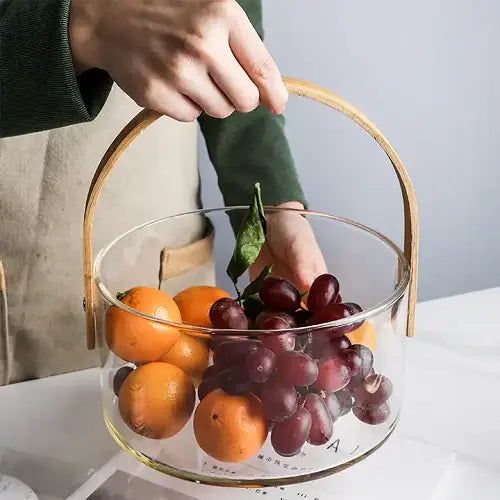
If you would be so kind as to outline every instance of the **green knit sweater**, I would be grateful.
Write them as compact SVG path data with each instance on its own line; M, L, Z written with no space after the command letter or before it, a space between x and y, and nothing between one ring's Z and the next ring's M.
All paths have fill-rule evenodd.
M94 119L105 103L113 82L105 71L94 69L77 76L74 71L68 38L68 21L70 0L4 0L0 7L0 138L66 126ZM291 153L285 136L283 117L272 114L261 106L251 113L235 113L224 121L203 115L198 119L206 141L209 154L218 176L218 182L227 205L248 203L254 182L261 181L264 203L273 205L286 201L304 201ZM261 0L239 0L260 35L263 37Z

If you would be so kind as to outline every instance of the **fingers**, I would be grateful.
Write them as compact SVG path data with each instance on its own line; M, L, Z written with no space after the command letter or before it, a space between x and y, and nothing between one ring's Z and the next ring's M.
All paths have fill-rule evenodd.
M301 292L309 289L316 277L327 272L326 263L314 237L310 238L303 235L300 241L298 240L291 245L290 250L287 255L288 264L293 277L294 282Z
M217 118L225 118L231 115L235 110L235 108L221 90L216 86L214 82L207 73L199 72L195 78L185 85L181 86L179 90L193 101L210 116Z
M305 291L309 289L316 277L327 272L327 266L312 229L308 221L298 214L287 214L287 219L286 223L288 227L294 229L287 231L289 235L289 240L285 250L286 261L292 275L294 283L301 291Z
M316 277L327 272L327 266L311 226L307 220L300 212L289 210L269 214L267 218L268 228L266 238L265 253L261 252L263 258L269 262L260 262L258 264L273 263L273 272L291 281L302 292L309 289ZM303 210L303 204L296 202L284 202L277 207L299 210Z
M307 264L302 267L296 267L292 268L292 272L294 277L293 280L296 284L300 291L308 291L314 281L319 275L327 273L327 269L324 263L322 255L316 256L317 260L316 262L311 262L308 266ZM314 256L311 260L315 260Z
M327 273L328 271L323 255L320 249L310 226L308 224L308 236L304 235L304 240L301 244L296 256L297 261L301 263L296 266L293 269L295 273L297 282L301 284L301 290L308 290L314 281L319 275Z
M186 4L182 4L196 20L200 36L190 36L192 29L186 30L181 26L179 30L178 40L165 39L164 46L165 54L155 51L151 59L154 73L155 80L152 84L148 82L148 97L140 100L147 106L181 121L190 121L198 117L202 109L210 116L217 118L226 118L236 110L243 112L253 111L261 101L273 113L283 113L288 96L278 68L241 7L234 1L221 2L214 4L219 8L210 10L212 17L200 17Z
M201 107L184 95L177 91L174 87L164 83L161 79L148 80L147 90L141 90L141 92L136 94L139 97L135 97L133 92L127 92L126 88L124 90L136 99L137 104L145 108L151 109L165 115L169 116L178 121L185 122L190 122L196 120L201 113Z
M229 42L231 50L238 61L249 77L258 88L261 102L271 111L275 113L283 113L288 97L288 93L283 82L281 75L275 62L271 56L246 15L235 15L232 21L229 34Z
M262 247L261 251L254 264L250 267L249 272L250 280L254 281L266 265L272 265L272 275L278 276L289 281L299 288L299 285L296 281L296 277L292 270L289 267L287 263L282 261L274 255L267 243Z
M203 38L190 41L192 52L173 54L168 69L168 82L181 94L188 98L209 115L216 118L226 118L236 110L247 113L257 107L260 101L275 113L283 113L288 94L277 67L243 10L236 2L225 3L226 8L218 11L223 23L213 21L212 28L207 31ZM226 28L220 28L225 23Z
M222 118L229 115L233 110L252 111L260 101L275 113L283 112L288 95L276 65L245 13L236 0L217 0L177 1L151 0L139 2L95 2L99 12L89 16L78 7L86 2L73 1L69 31L75 65L83 67L98 67L108 72L120 87L139 103L182 121L194 120L202 109L212 116Z
M221 47L219 57L208 65L209 74L220 89L227 97L237 111L244 112L248 112L253 110L259 105L259 90L246 73L234 56L227 45L225 47Z
M171 77L166 82L158 77L151 79L136 92L136 102L140 105L154 110L180 121L192 121L199 117L202 110L210 116L217 118L226 118L234 112L235 108L206 72L196 69L191 72L183 72Z

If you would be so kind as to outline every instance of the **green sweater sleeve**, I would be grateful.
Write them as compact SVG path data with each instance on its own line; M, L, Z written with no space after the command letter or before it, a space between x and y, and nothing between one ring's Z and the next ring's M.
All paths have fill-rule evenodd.
M70 0L4 0L0 5L0 137L18 135L93 120L104 104L112 85L112 80L104 71L96 69L87 72L77 77L74 72L68 37L68 24Z
M218 182L226 205L236 205L247 204L250 200L254 182L261 182L263 202L268 205L274 205L287 201L300 201L305 205L304 196L298 178L293 159L284 130L284 120L282 116L273 114L260 105L255 111L248 113L235 113L227 119L214 119L204 114L199 117L200 126L206 142L209 155L218 176ZM244 8L249 18L261 37L263 36L261 0L239 0L240 5Z
M69 0L4 0L0 5L0 137L23 134L92 120L102 108L113 82L106 73L98 69L91 70L77 77L73 67L68 37ZM204 115L199 120L226 204L230 205L248 203L254 182L262 182L264 203L273 205L286 201L305 201L285 134L283 118L272 114L261 106L252 113L242 114L236 113L226 120L217 120ZM263 37L261 3L257 0L239 0L259 34Z

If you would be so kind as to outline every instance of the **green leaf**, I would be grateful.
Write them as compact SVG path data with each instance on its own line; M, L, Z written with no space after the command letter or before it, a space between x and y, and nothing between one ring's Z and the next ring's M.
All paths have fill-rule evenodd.
M261 196L260 184L256 183L254 188L253 199L248 211L240 227L236 237L236 242L234 252L226 272L236 286L238 279L256 260L265 241L266 227L266 221Z
M244 299L259 292L262 284L265 279L271 274L272 269L272 265L266 265L262 270L258 276L245 288L242 294L242 298Z

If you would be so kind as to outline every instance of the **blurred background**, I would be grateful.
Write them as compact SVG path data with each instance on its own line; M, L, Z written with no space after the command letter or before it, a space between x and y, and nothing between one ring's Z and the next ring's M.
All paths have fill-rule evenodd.
M500 2L493 0L422 0L410 3L397 0L335 2L323 0L305 3L287 0L265 0L264 11L267 44L284 74L311 81L336 92L359 108L379 127L395 148L409 172L416 190L420 214L420 264L419 301L500 285L500 130L496 119L500 114L498 48L500 44L498 25ZM288 135L302 183L311 208L351 218L371 226L402 244L402 202L398 183L388 161L379 147L367 134L343 117L315 103L292 97L286 113ZM205 207L221 206L222 202L214 173L207 156L203 140L199 140L199 157ZM217 273L225 274L221 266Z

